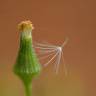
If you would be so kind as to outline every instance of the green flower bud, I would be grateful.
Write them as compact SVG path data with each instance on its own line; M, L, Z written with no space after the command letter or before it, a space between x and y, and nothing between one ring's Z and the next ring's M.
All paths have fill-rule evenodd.
M20 32L20 46L18 54L16 61L16 63L14 67L14 73L20 77L24 84L25 84L27 92L27 96L31 96L29 92L28 94L28 90L30 89L27 88L31 83L33 78L39 74L41 70L41 67L37 58L34 48L32 46L32 38L31 34L33 27L32 23L29 21L24 21L20 23L18 27Z

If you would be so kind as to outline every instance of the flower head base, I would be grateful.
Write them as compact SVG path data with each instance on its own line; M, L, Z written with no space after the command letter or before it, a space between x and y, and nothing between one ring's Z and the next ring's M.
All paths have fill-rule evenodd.
M34 48L32 46L32 38L31 34L32 30L33 26L32 28L32 23L29 21L24 21L19 24L20 38L20 46L18 54L16 61L16 63L14 67L14 71L16 75L17 75L21 78L24 83L24 84L28 84L32 82L32 78L40 73L41 69L41 67L39 63L36 55L35 52Z

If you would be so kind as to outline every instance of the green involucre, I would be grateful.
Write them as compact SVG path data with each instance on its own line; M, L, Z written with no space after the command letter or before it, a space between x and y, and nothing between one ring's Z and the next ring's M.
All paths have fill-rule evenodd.
M24 38L21 38L20 43L20 47L17 59L16 64L14 68L14 72L25 82L27 83L31 82L31 81L33 77L34 76L38 74L39 74L40 70L40 65L38 61L36 56L35 51L32 47L31 38L26 38L28 39Z

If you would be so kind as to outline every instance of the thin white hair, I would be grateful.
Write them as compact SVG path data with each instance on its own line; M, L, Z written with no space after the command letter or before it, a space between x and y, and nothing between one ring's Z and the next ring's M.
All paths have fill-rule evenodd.
M63 49L67 43L69 39L67 37L61 46L57 46L52 44L46 43L39 43L35 42L33 46L35 49L39 49L38 55L37 53L39 59L45 61L43 60L49 57L52 57L48 59L50 60L46 61L46 63L44 63L44 67L49 66L47 65L51 64L51 61L52 63L54 59L55 63L54 65L55 67L54 66L56 74L58 74L61 61L61 59L64 64L64 71L66 76L67 74L67 70L64 58Z

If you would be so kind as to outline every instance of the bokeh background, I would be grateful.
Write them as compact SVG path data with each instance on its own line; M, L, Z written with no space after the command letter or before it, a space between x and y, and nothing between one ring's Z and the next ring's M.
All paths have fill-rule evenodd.
M33 36L33 40L39 42L46 41L50 43L58 45L62 44L66 37L70 38L68 43L64 49L64 55L66 63L68 73L66 77L64 73L63 63L60 63L60 70L58 74L59 75L56 75L53 69L53 65L51 64L46 68L44 68L39 78L33 80L33 96L96 96L96 0L0 0L0 96L24 96L24 88L22 83L17 76L16 77L12 71L12 70L17 55L19 44L19 33L17 27L18 23L22 21L23 20L30 20L33 22L35 29L32 34Z

